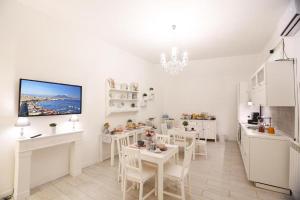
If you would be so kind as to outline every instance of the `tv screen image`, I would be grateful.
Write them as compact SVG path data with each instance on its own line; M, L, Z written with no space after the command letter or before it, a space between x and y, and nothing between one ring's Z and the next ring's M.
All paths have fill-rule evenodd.
M75 114L81 114L82 106L82 88L81 86L65 84L23 79L20 79L19 104L19 117L42 116L58 115Z

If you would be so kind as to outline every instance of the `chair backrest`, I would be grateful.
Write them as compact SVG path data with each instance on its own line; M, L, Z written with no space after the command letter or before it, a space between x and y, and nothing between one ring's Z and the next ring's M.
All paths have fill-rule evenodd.
M186 147L187 141L186 141L187 139L185 134L183 130L179 129L175 129L171 132L170 133L172 136L173 134L173 143L182 147Z
M124 145L125 146L129 146L130 144L129 135L127 134L123 134L125 135L120 135L117 140L117 146L119 157L120 158L121 158L123 150Z
M156 134L156 142L160 144L170 144L170 135L168 135Z
M167 135L168 127L167 128L167 123L162 123L161 126L161 134L166 135Z
M193 141L189 146L185 148L184 158L183 163L182 172L181 172L182 177L184 176L184 172L187 170L189 170L192 159L193 151L195 147L195 142Z
M141 174L142 170L141 154L139 149L129 147L125 147L125 145L123 149L124 153L124 160L125 172L132 171L133 171L137 172Z

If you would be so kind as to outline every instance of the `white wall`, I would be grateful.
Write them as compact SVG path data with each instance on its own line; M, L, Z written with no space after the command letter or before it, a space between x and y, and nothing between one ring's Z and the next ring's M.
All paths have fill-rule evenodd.
M191 61L184 71L178 75L173 77L165 75L164 80L164 112L168 114L176 119L180 118L182 113L192 113L207 112L211 114L216 115L217 119L218 134L226 135L228 139L235 139L237 123L237 84L241 81L247 81L252 73L254 72L259 62L259 57L255 55L251 55L249 56L244 56L220 58L205 60Z
M85 131L83 138L83 154L82 161L84 167L99 161L100 134L104 121L108 120L114 124L125 123L128 118L144 120L150 116L161 116L161 109L159 86L158 71L149 63L125 52L102 41L95 35L69 23L51 18L44 14L16 2L17 1L0 1L0 82L0 97L1 101L0 108L0 195L9 193L12 189L13 185L14 155L14 148L15 140L18 136L18 129L12 127L17 117L18 79L24 78L83 85L83 113L80 117L80 125ZM133 82L139 82L142 92L153 86L157 94L154 102L150 103L148 107L142 110L137 114L114 116L105 119L105 100L104 95L105 79L110 77L120 81ZM68 154L68 145L63 145L54 148L37 151L33 153L32 172L32 187L56 178L68 172L67 158ZM59 124L57 131L70 128L71 124L67 122L69 116L55 116L51 117L39 117L31 118L31 127L26 130L26 134L45 133L49 131L48 123L55 122Z

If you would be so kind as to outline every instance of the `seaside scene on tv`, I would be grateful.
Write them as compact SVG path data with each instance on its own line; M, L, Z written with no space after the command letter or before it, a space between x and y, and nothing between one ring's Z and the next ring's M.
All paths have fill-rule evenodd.
M79 86L66 85L62 84L43 82L28 80L21 80L20 91L20 103L19 116L25 117L30 116L46 116L51 115L74 114L81 114L81 87Z

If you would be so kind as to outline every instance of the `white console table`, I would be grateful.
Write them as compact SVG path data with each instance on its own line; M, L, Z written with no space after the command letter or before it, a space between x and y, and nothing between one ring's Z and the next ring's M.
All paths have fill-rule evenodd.
M83 131L81 130L76 130L74 131L59 133L52 135L48 135L42 136L35 138L30 138L18 139L16 143L15 156L15 165L14 188L14 200L25 200L29 199L30 193L31 164L31 159L32 151L36 150L50 147L62 144L70 143L70 175L75 176L81 174L81 138Z

